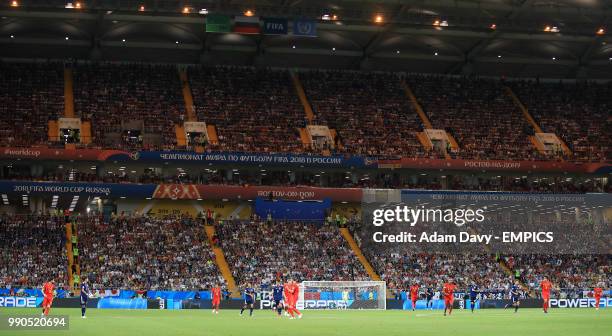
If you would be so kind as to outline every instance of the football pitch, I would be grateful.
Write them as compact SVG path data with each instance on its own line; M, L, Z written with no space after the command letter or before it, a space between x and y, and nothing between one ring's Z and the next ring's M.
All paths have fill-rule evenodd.
M213 336L234 335L238 336L279 335L365 335L369 336L386 335L467 335L471 336L484 335L522 336L539 335L612 335L612 309L551 309L550 314L545 314L539 309L521 309L516 315L512 310L490 309L474 312L455 310L451 316L443 317L441 311L369 311L363 310L305 311L303 320L290 320L286 317L278 318L271 310L255 311L253 318L247 315L242 318L237 310L223 310L216 316L208 310L108 310L88 309L87 319L80 319L80 309L53 309L52 315L70 315L69 330L57 331L28 331L0 330L0 335L73 335L77 336L166 335L198 335ZM0 308L0 315L40 314L40 309L8 308Z

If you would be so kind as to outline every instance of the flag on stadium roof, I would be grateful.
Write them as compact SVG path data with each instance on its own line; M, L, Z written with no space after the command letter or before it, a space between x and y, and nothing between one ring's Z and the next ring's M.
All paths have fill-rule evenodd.
M259 17L257 16L235 16L234 23L233 32L243 34L259 34L260 30Z
M206 32L217 32L222 33L231 31L231 21L230 16L226 15L218 14L209 14L206 19Z

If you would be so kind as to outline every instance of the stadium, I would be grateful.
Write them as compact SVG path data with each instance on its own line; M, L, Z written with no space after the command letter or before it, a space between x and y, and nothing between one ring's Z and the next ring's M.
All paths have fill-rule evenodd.
M607 335L612 329L612 181L612 2L607 0L179 0L1 0L0 11L0 335L431 335Z

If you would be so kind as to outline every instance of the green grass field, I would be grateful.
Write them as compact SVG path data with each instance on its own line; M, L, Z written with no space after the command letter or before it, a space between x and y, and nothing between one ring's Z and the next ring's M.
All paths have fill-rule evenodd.
M522 309L515 315L512 310L489 309L477 311L473 314L467 311L455 310L452 316L443 317L441 311L362 311L358 310L336 311L305 311L303 320L280 319L271 311L256 311L253 317L240 317L238 310L226 310L215 316L208 310L107 310L88 309L88 319L80 319L80 309L53 309L52 314L70 314L70 329L66 331L0 331L0 335L73 335L82 336L93 335L97 336L146 335L204 335L208 336L223 335L249 336L266 335L366 335L370 336L387 335L453 335L486 336L501 335L505 336L558 335L612 335L612 309L553 309L546 315L539 309ZM1 308L0 315L15 314L39 314L39 309Z

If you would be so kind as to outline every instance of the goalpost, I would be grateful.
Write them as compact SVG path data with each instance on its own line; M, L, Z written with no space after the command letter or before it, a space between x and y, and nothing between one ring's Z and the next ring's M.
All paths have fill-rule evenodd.
M300 291L298 305L301 309L378 309L382 310L386 309L386 283L383 281L303 281L300 285Z

